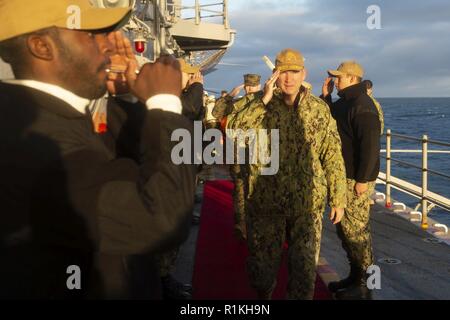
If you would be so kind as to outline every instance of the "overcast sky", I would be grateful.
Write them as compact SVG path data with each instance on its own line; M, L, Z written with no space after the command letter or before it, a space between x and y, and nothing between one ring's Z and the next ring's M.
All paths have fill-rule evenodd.
M242 82L242 73L260 73L265 81L270 72L262 60L262 56L267 55L273 60L281 49L291 47L302 51L306 59L306 66L310 72L307 81L312 82L316 95L320 92L321 84L326 75L326 69L335 68L344 60L355 59L363 65L366 71L366 78L374 81L376 97L450 97L450 1L446 0L389 0L382 1L352 0L229 0L231 25L237 32L236 42L223 59L224 63L244 65L246 67L219 65L217 71L207 76L206 87L213 89L229 89ZM366 23L369 16L366 9L371 5L378 5L381 10L381 30L369 30Z

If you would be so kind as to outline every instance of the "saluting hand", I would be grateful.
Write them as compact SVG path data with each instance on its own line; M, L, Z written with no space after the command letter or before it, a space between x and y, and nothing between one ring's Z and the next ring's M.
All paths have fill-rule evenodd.
M280 75L280 71L278 70L277 69L267 81L266 80L264 91L264 95L262 100L265 105L266 105L271 101L275 87L276 82L278 79Z
M136 70L137 68L137 61L130 42L124 35L121 31L117 31L109 34L108 39L113 45L115 49L115 53L110 57L111 61L111 70L108 74L107 84L108 92L113 95L128 94L130 90L126 77L126 72L128 65L130 61L134 61L136 64ZM135 79L136 74L132 75Z
M332 77L327 77L324 82L322 89L322 93L324 97L326 97L332 94L334 89L334 82Z
M203 85L204 83L204 78L201 72L198 72L191 76L191 78L189 80L189 85L192 85L194 83L199 83Z
M170 94L180 96L182 91L181 84L181 78L182 78L179 61L172 56L162 56L153 63L146 63L141 69L138 76L136 75L137 65L133 60L128 63L127 76L128 84L132 93L142 102L145 103L149 98L158 94Z
M244 89L245 85L246 84L242 84L238 86L232 89L232 90L228 95L232 97L233 98L237 96L240 92L240 91Z

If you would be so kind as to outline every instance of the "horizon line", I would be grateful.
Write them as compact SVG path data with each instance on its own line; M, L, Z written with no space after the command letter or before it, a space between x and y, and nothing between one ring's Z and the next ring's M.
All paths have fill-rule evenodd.
M390 96L392 97L375 97L378 99L388 99L386 98L395 99L408 99L406 98L412 99L416 98L425 99L423 98L430 99L436 98L450 99L450 96L444 97L446 96L425 96L403 97L396 97Z

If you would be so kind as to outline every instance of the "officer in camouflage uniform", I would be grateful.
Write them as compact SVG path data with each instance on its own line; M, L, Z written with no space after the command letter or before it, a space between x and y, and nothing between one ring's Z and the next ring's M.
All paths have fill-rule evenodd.
M372 99L368 96L366 83L362 82L364 71L361 65L354 61L346 61L341 64L337 70L328 70L330 78L325 81L323 88L323 98L328 102L333 116L336 120L342 143L342 151L345 162L347 179L347 207L345 215L340 224L337 225L337 233L347 254L350 265L350 275L341 281L329 283L329 289L336 293L337 299L371 299L371 292L367 286L367 270L374 262L369 221L370 215L370 195L374 192L375 181L379 173L380 135L381 130L380 115ZM331 99L332 87L331 77L336 78L335 83L340 99L333 103Z
M242 107L252 100L253 100L255 94L260 95L261 93L261 87L260 82L261 76L256 74L245 74L244 77L244 84L234 88L230 93L218 99L212 113L214 117L220 121L234 111L242 109ZM235 100L236 97L243 88L246 94L243 98Z
M346 206L346 192L345 169L341 151L341 145L335 122L326 104L320 99L312 95L302 84L306 76L303 57L300 52L292 49L285 49L277 56L275 72L266 84L263 98L254 101L246 108L232 117L228 127L246 129L279 129L279 172L274 175L261 175L261 165L248 164L247 190L245 209L249 255L247 263L247 270L251 284L257 290L259 299L270 299L275 286L285 240L289 243L288 256L289 279L287 295L289 299L313 299L322 227L322 219L328 195L328 203L332 209L330 219L336 224L341 220ZM280 89L274 90L275 82Z
M256 99L262 98L261 84L260 83L261 76L256 74L246 74L244 77L244 84L235 88L228 94L218 99L213 110L213 116L214 116L221 120L225 117L227 117L227 128L234 128L233 123L234 116L246 108ZM233 199L234 201L234 212L235 224L234 231L237 237L241 239L246 239L245 213L244 209L246 189L247 167L243 165L234 164L230 166L230 174L234 181ZM234 101L234 97L237 96L242 88L244 88L246 95L240 99Z
M187 63L184 59L180 58L179 60L182 74L182 85L183 91L181 97L183 109L182 114L192 121L198 121L202 119L204 110L203 103L204 85L203 87L204 80L199 67ZM188 284L181 283L171 275L175 269L176 260L179 252L179 247L170 251L162 253L158 256L160 275L162 287L163 298L169 300L186 300L191 298L192 286Z
M372 100L378 112L380 124L381 124L381 135L383 135L384 131L384 114L381 106L379 102L374 98L373 93L373 84L371 80L365 80L364 82L366 85L367 90L367 94Z

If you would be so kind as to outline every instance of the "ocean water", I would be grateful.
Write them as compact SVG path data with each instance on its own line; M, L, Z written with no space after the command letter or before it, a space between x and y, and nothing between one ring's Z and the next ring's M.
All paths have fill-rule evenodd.
M450 98L380 98L378 100L382 106L385 117L385 131L390 128L392 133L405 135L420 138L424 135L428 135L428 139L450 143ZM420 186L422 182L422 174L420 169L412 168L392 162L391 171L392 175ZM428 154L428 168L450 176L450 153L448 154ZM450 199L450 180L443 177L433 175L429 173L428 184L428 189ZM392 158L422 166L422 153L392 153ZM391 149L409 149L422 150L422 145L418 142L411 142L392 137ZM430 210L429 216L438 221L450 227L450 212L437 208ZM413 208L418 204L419 200L391 188L394 198ZM450 147L443 147L429 144L428 150L446 150L450 151ZM381 158L381 170L385 173L385 159ZM382 148L385 149L386 136L382 136ZM384 186L378 185L377 189L385 193Z

